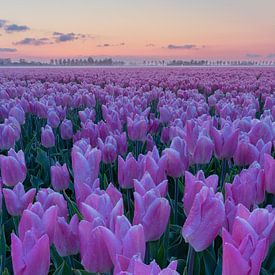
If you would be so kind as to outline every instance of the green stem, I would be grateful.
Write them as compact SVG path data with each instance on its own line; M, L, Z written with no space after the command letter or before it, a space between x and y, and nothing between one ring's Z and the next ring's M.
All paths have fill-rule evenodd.
M227 161L228 160L224 159L222 161L222 168L220 180L220 185L222 191L224 183L227 167Z
M150 242L146 242L146 251L145 255L146 253L145 258L145 263L148 264L150 263Z
M193 274L194 267L195 251L191 245L189 244L187 259L187 275L193 275L194 273Z
M178 187L178 178L177 178L173 180L175 181L175 185L174 187L175 189L175 196L174 194L175 198L174 196L175 204L174 217L174 221L177 226L178 216L178 190L179 192Z
M129 216L130 221L131 219L131 205L130 207L131 201L131 190L129 189L126 190L127 196L127 205Z

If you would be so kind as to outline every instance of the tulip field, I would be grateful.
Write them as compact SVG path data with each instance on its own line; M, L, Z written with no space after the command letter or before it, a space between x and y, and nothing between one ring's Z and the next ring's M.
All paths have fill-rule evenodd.
M275 275L275 68L208 68L80 68L0 69L0 274L31 275L58 274L170 275L175 274L200 275Z

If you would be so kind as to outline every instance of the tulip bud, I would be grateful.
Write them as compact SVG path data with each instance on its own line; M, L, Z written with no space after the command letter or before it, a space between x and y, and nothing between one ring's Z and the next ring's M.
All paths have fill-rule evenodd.
M42 130L41 135L41 143L44 147L49 148L53 147L55 144L55 137L51 127L48 125L46 125L45 128L43 127L40 129Z
M8 186L15 186L17 183L25 181L27 169L26 168L25 159L23 151L21 150L16 153L12 148L8 152L8 156L1 155L0 158L0 163L2 179L3 183Z
M72 139L73 135L73 126L71 120L66 119L64 120L63 120L60 127L61 137L63 140L67 140Z
M11 216L17 216L22 215L23 212L27 207L33 201L35 194L36 190L33 188L31 189L27 192L25 192L24 187L22 183L18 183L12 190L5 188L3 189L3 193L5 200L6 207L8 212Z
M79 224L77 215L75 214L71 219L70 223L68 225L64 217L59 217L56 224L53 242L59 255L62 257L64 257L77 254L79 252L79 248L80 244L79 243L78 224Z
M47 275L49 271L50 263L50 254L49 237L45 234L38 238L35 235L30 229L25 234L22 239L17 237L13 232L11 235L11 252L13 271L15 275L32 274Z
M55 166L51 166L51 183L55 191L59 191L65 189L69 187L69 182L70 178L66 163L65 165L64 163L62 167L58 162L57 162Z
M214 194L214 189L203 186L200 191L195 197L193 204L185 222L182 229L182 234L186 242L188 242L197 252L202 251L208 247L216 237L224 222L225 218L225 210L221 193Z

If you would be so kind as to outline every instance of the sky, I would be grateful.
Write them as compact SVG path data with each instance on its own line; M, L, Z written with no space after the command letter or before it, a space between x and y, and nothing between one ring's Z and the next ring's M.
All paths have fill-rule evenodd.
M0 57L25 58L44 60L55 58L63 58L95 56L150 58L212 59L221 59L230 60L234 59L269 60L275 60L275 0L114 0L0 0Z

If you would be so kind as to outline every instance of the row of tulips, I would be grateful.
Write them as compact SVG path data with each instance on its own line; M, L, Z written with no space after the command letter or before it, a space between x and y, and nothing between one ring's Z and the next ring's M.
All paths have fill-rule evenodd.
M72 274L101 273L124 274L248 274L272 274L275 270L274 262L275 220L275 183L273 179L275 172L275 161L273 157L275 136L274 83L272 70L241 69L207 70L138 70L111 69L106 71L37 71L32 77L29 71L10 71L0 74L0 116L2 120L0 127L0 168L1 172L0 191L1 213L0 254L1 272L18 274Z

